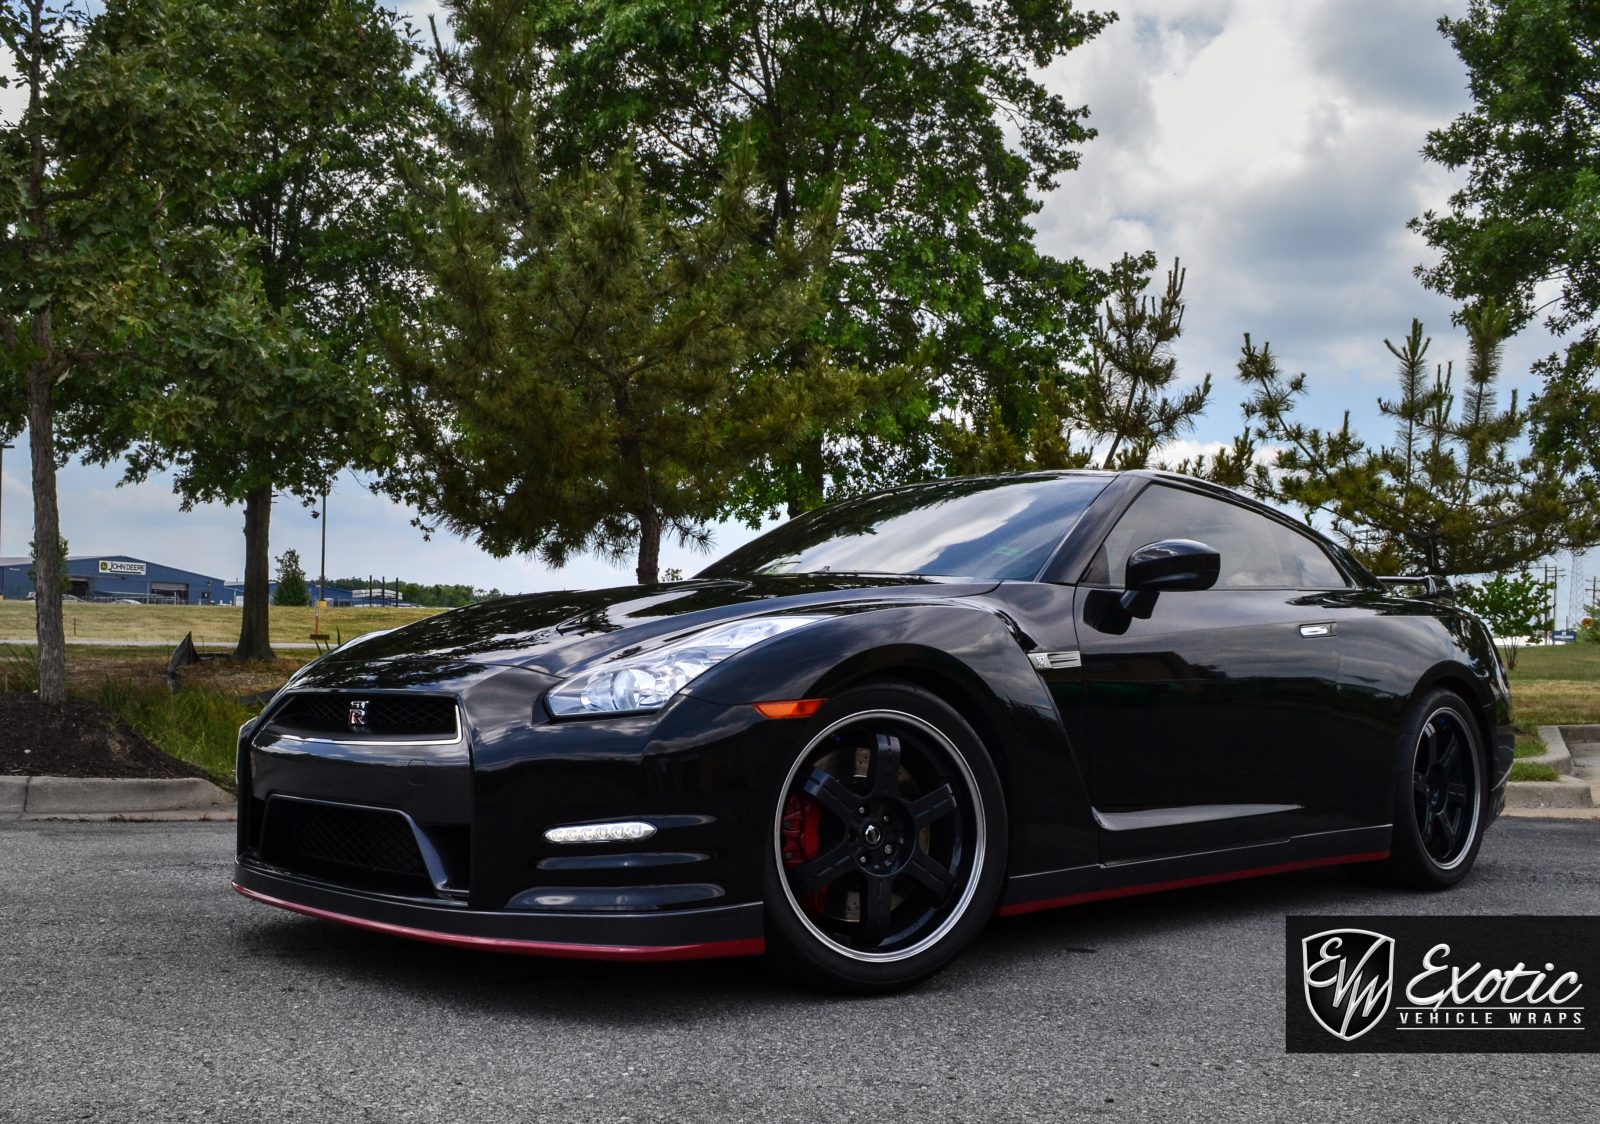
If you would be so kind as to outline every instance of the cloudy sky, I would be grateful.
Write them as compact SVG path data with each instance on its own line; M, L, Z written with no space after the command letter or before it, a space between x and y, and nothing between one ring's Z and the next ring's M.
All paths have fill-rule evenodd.
M1380 341L1402 336L1416 315L1434 335L1432 357L1461 360L1465 341L1449 326L1450 304L1420 288L1411 270L1429 255L1405 220L1445 201L1451 180L1418 156L1427 129L1444 123L1467 106L1464 70L1435 27L1439 15L1460 13L1462 0L1113 0L1122 19L1097 40L1054 65L1045 79L1076 103L1087 103L1100 134L1037 216L1041 242L1048 251L1105 265L1125 251L1153 250L1168 263L1179 256L1188 271L1188 310L1178 354L1186 378L1212 373L1218 388L1212 408L1193 436L1200 443L1225 439L1239 426L1234 368L1242 332L1270 342L1288 370L1307 372L1312 392L1303 415L1317 424L1335 424L1346 408L1361 431L1385 436L1374 401L1392 393L1393 363ZM631 581L631 568L583 557L557 573L527 559L495 559L451 536L424 542L405 510L372 495L347 474L331 501L328 574L397 574L416 581L458 581L510 591ZM179 564L234 579L242 570L242 511L213 505L182 515L166 481L118 489L116 471L73 465L60 475L63 527L74 552L119 552ZM25 553L31 513L25 447L5 458L0 555ZM298 504L285 500L274 513L273 552L296 546L315 570L318 526ZM1551 345L1532 333L1507 349L1511 385L1530 386L1527 365ZM694 572L703 557L668 547L662 565ZM752 532L732 525L718 533L719 550L745 540Z

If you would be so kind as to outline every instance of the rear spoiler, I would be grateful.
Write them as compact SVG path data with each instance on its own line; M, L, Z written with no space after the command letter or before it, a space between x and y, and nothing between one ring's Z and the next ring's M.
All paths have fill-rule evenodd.
M1392 592L1412 597L1430 599L1451 599L1455 594L1447 579L1437 575L1423 575L1421 576L1381 576L1377 579Z

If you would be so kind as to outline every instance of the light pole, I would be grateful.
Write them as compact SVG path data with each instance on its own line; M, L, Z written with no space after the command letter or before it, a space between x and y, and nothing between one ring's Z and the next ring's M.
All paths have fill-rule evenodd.
M326 559L327 531L327 490L322 492L321 523L321 555L319 569L318 604L320 608L325 607Z
M3 504L3 483L4 479L3 468L3 451L14 449L13 445L0 442L0 504ZM0 600L4 600L4 591L3 571L0 571ZM0 522L0 530L3 530L3 522ZM3 557L3 550L0 550L0 557ZM0 538L1 543L4 538Z

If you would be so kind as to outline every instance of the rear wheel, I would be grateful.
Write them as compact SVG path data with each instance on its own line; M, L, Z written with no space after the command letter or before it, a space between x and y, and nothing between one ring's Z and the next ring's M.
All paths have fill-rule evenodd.
M930 693L910 686L884 685L853 689L831 700L814 721L814 732L783 778L775 804L767 869L768 933L774 956L793 972L825 985L856 991L889 991L914 984L948 965L975 936L994 909L1004 875L1006 848L1005 805L995 767L971 727L949 706Z
M1411 709L1401 738L1402 766L1397 782L1391 856L1385 863L1368 865L1366 872L1391 884L1423 889L1442 889L1458 883L1470 870L1480 849L1485 822L1485 754L1477 724L1465 701L1450 691L1437 690L1420 699Z

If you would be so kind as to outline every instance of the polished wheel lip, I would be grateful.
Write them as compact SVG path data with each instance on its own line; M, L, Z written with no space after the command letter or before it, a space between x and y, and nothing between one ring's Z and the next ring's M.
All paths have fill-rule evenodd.
M791 766L779 790L773 833L773 850L779 882L792 913L814 938L833 951L852 960L867 963L895 963L912 958L937 945L966 914L977 891L986 859L986 815L982 795L969 764L951 739L926 720L903 711L876 708L851 713L833 722L808 741ZM908 724L932 738L954 762L972 800L975 842L971 869L961 896L949 914L932 933L907 948L885 953L869 953L848 947L831 938L813 923L801 907L785 874L782 850L782 817L784 800L802 767L820 743L842 727L868 721L885 719Z
M1441 871L1451 871L1460 866L1471 851L1482 815L1483 791L1480 760L1470 753L1473 740L1470 731L1461 715L1452 707L1442 706L1432 711L1424 721L1413 749L1410 770L1414 786L1418 775L1418 759L1426 732L1443 716L1457 726L1463 749L1470 764L1468 782L1471 799L1471 815L1453 857L1445 861L1434 856L1428 848L1425 836L1427 816L1418 813L1415 791L1412 796L1413 816L1423 854L1434 867Z

